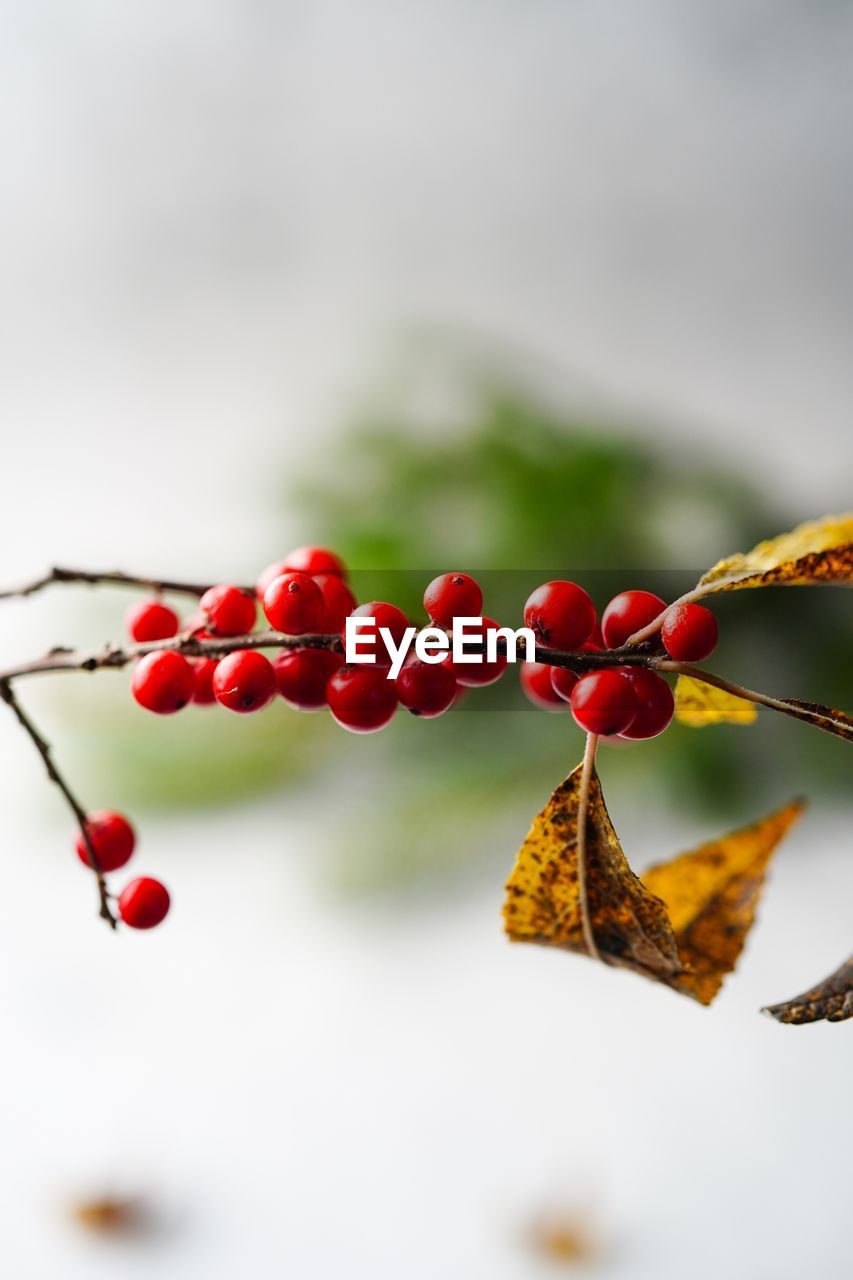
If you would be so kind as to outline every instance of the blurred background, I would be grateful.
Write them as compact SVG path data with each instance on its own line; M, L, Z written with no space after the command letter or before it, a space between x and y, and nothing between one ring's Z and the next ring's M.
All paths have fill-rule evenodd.
M598 599L637 585L671 596L719 557L811 516L851 506L853 9L845 3L556 3L219 0L175 5L1 0L0 406L5 484L0 513L0 581L13 584L55 562L173 577L246 581L298 542L330 542L353 564L363 598L390 596L413 609L431 572L460 567L484 573L490 611L508 621L544 575L576 576ZM502 885L531 817L580 756L581 738L567 721L532 711L510 683L429 724L399 716L385 733L363 740L281 706L245 719L201 707L165 722L130 705L126 673L29 683L23 693L88 805L128 811L141 832L137 866L169 883L175 910L160 932L115 938L97 922L66 814L18 729L0 720L0 815L7 870L0 905L3 1162L0 1215L10 1272L21 1277L305 1275L510 1280L564 1273L641 1280L728 1275L740 1280L847 1277L851 1118L848 1027L779 1028L756 1013L831 971L850 950L849 749L793 723L671 732L649 745L602 752L601 773L613 819L636 869L804 793L815 802L780 854L742 964L710 1012L634 978L551 952L507 945L499 925ZM718 670L771 691L853 707L848 596L832 591L747 593L721 600ZM127 594L58 588L0 613L4 665L58 643L94 645L120 635Z

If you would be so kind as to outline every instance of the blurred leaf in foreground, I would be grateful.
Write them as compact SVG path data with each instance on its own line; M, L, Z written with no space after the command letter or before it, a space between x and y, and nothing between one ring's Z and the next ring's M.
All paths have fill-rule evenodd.
M767 1007L763 1010L781 1023L798 1025L822 1020L837 1022L853 1017L853 957L849 957L833 974L802 994L779 1004Z

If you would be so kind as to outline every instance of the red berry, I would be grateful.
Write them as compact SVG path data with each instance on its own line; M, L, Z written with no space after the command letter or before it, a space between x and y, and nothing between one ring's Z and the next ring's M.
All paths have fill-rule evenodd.
M173 651L161 650L149 654L142 658L134 669L131 681L131 691L137 702L146 709L159 714L172 714L187 705L193 695L195 684L194 672L189 662L181 655Z
M691 662L702 660L710 655L716 646L718 638L718 625L715 617L707 608L693 603L672 605L666 612L662 627L662 640L669 655L676 660Z
M149 877L140 877L131 881L124 889L119 898L118 907L121 918L127 926L138 929L149 929L161 923L168 913L170 905L170 896L164 885L157 880Z
M379 634L380 627L386 629L390 634L395 646L399 647L410 624L405 614L394 605L384 602L373 601L362 605L352 611L351 616L355 618L364 618L371 617L375 619L375 627L371 629L366 628L359 633L359 653L366 657L374 653L377 665L389 665L393 659L384 640ZM369 642L370 635L376 635L372 648Z
M126 818L114 811L97 811L87 816L86 827L93 846L100 871L104 873L114 871L127 863L133 853L135 845L135 834L133 828ZM92 866L86 842L80 834L76 840L76 850L79 858L87 866Z
M429 616L438 626L450 628L455 617L480 617L483 603L482 591L478 583L469 575L462 573L446 573L435 578L425 590L423 600L424 606Z
M328 549L311 546L304 546L295 549L288 554L285 561L286 571L298 571L309 575L324 574L332 574L343 578L347 577L345 565L340 557Z
M251 631L256 622L256 602L250 594L234 586L221 585L210 588L201 598L200 607L205 619L206 628L213 636L236 636L245 634Z
M614 597L607 606L602 616L602 633L606 648L620 648L630 636L650 623L666 609L666 602L653 593L641 590L629 590Z
M300 572L289 572L275 579L266 589L263 600L263 607L267 618L273 628L288 635L300 635L315 630L323 614L324 606L323 594L312 578Z
M211 658L199 658L191 661L194 677L194 688L192 700L195 705L211 705L215 700L212 681L214 673L218 664L218 660Z
M265 656L254 650L238 650L220 659L213 674L213 691L217 701L227 708L240 713L247 713L261 709L271 701L276 691L276 679L272 664Z
M315 711L327 705L326 691L329 678L342 664L343 660L340 655L330 650L310 649L297 649L280 654L273 663L278 690L285 701L298 710Z
M559 697L567 702L570 700L572 692L580 677L574 672L565 667L550 667L552 687Z
M319 587L323 597L323 612L317 624L317 631L321 634L343 634L346 617L350 615L356 607L357 602L352 592L341 577L330 574L321 574L314 577L315 584Z
M671 688L662 677L647 668L630 666L620 668L621 674L631 682L637 699L637 711L629 726L621 732L621 737L632 740L652 738L663 732L672 720L674 711L674 698Z
M552 683L552 674L556 669L547 664L533 662L521 664L519 676L522 689L532 704L540 709L552 712L565 712L569 710L568 704L555 689Z
M392 718L397 706L397 696L394 683L382 669L368 666L344 665L329 678L327 689L328 704L336 723L355 733L369 733L384 727Z
M413 714L427 718L433 718L442 714L456 702L457 686L453 673L443 664L425 663L416 658L409 661L402 669L396 680L397 695L401 704Z
M275 579L284 575L288 572L285 561L278 561L271 564L266 567L259 576L256 583L256 596L262 604L266 590Z
M129 635L135 642L142 643L170 638L176 635L179 629L179 619L176 612L158 600L154 599L140 602L130 607L125 616L125 624Z
M610 735L623 732L630 724L637 712L637 698L632 685L618 670L604 669L588 673L580 678L571 695L571 708L575 719L579 726L588 732L601 735Z
M524 611L524 624L534 632L537 643L560 650L576 650L588 639L595 625L596 617L594 605L587 592L575 583L555 579L539 587L528 597Z
M508 660L505 655L498 654L494 662L487 662L484 656L473 662L453 663L452 652L443 660L443 664L452 672L457 683L465 687L484 687L496 682L503 674L506 669ZM473 650L473 642L478 636L484 639L489 631L497 630L500 625L495 620L483 617L479 627L472 626L466 629L466 638ZM469 656L475 657L472 651Z

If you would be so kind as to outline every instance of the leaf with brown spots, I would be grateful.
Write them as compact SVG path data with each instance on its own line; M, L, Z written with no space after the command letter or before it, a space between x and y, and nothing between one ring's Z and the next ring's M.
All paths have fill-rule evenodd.
M718 562L699 580L697 597L724 591L773 585L850 584L853 580L853 512L802 524L792 531L759 544L746 554L737 553Z
M800 1025L822 1020L837 1022L853 1017L853 955L831 975L804 993L777 1005L766 1007L762 1010L781 1023Z
M804 810L802 802L794 801L758 822L652 868L643 874L643 883L666 904L683 968L668 981L675 989L707 1005L716 997L725 976L734 968L754 919L768 863L782 838Z
M507 884L504 917L506 932L513 941L533 942L586 954L580 910L577 849L577 814L582 765L577 767L553 794L545 809L537 816L517 856L516 862ZM587 888L592 930L601 957L613 965L629 968L659 981L671 980L681 969L676 942L663 903L649 892L632 872L624 856L606 810L598 777L593 769L590 788L587 827Z
M720 723L749 724L757 720L757 708L754 704L727 691L686 676L679 676L675 688L675 715L679 722L694 728Z

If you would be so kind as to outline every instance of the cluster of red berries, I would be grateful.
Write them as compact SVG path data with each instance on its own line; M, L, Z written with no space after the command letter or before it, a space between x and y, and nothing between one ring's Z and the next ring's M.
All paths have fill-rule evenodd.
M133 854L136 842L134 829L124 816L112 811L98 811L87 816L86 829L100 871L105 874L119 869L127 863ZM160 924L167 915L170 904L170 895L162 883L150 877L138 877L129 882L120 894L118 901L119 914L124 923L135 929L148 929ZM76 841L76 850L79 858L88 867L92 866L89 850L81 832Z
M395 679L388 678L392 658L379 633L381 627L398 647L411 623L394 604L375 601L357 606L341 558L324 548L302 547L262 572L254 593L231 585L214 586L201 597L199 615L186 624L183 634L200 639L231 638L250 634L257 621L258 603L271 628L292 638L312 634L340 637L348 617L373 619L377 629L374 661L347 665L336 648L293 646L270 659L256 649L240 648L222 657L186 657L170 648L151 652L137 661L132 678L132 694L144 708L160 714L174 713L189 703L218 703L240 714L263 708L278 694L299 711L315 711L327 706L337 723L354 732L372 732L389 723L399 705L424 718L439 716L453 706L465 688L487 686L500 678L507 666L507 656L460 665L450 653L430 664L410 652ZM668 606L657 596L645 591L626 591L609 602L598 627L594 603L583 588L569 581L551 581L537 588L526 601L523 620L541 646L565 652L620 650L632 635L663 615L661 638L670 657L694 662L710 654L717 640L717 624L709 610L690 602ZM673 695L665 680L647 667L626 662L579 676L567 668L534 662L521 664L521 686L534 705L552 711L571 710L582 729L605 736L648 739L663 731L673 716ZM432 625L449 630L456 618L478 618L481 639L500 625L482 614L483 596L479 584L466 573L445 573L429 584L424 595L424 607ZM157 599L136 604L126 618L132 639L150 643L179 635L179 616Z

